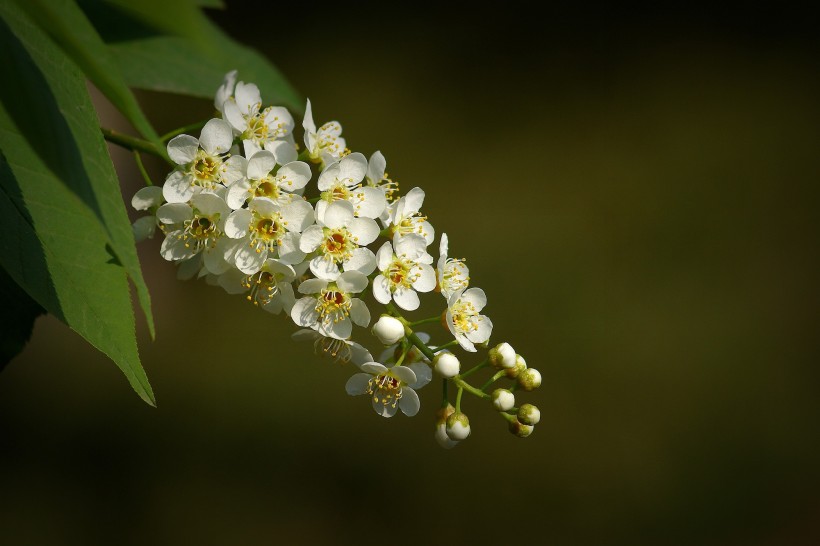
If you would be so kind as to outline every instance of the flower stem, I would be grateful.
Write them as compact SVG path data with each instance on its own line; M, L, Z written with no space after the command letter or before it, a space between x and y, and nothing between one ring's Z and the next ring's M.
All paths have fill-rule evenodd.
M480 398L487 399L491 398L490 395L472 386L458 376L455 376L452 380L458 387Z
M463 392L463 387L459 387L457 391L456 402L455 409L456 413L460 413L461 409L460 411L461 400Z
M140 154L138 150L133 150L134 158L135 156L135 161L142 176L147 187L148 186L152 186L154 185L147 172L142 161Z
M208 120L204 120L181 127L173 130L159 137L162 142L166 142L172 138L181 134L200 129L206 124Z
M107 128L102 127L100 128L105 140L132 151L139 151L160 157L164 159L173 165L169 158L153 144L151 142L138 138L129 136Z
M446 343L436 348L435 351L437 353L448 348L458 345L458 343L455 339L451 341Z
M442 382L443 398L442 407L447 407L449 403L448 390L448 383L447 379L443 379Z
M484 361L463 373L460 374L460 377L463 378L468 376L481 369L485 367L489 364L489 360L485 359Z
M506 370L502 370L498 372L489 380L481 387L481 391L483 391L498 379L504 376L506 372L504 371Z
M435 316L415 321L410 323L410 326L416 327L423 324L440 322L441 318L440 316Z

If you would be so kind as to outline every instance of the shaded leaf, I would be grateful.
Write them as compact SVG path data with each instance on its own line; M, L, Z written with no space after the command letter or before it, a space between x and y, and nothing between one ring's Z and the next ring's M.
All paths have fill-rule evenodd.
M21 351L30 338L35 319L46 311L28 295L8 274L4 269L0 266L0 299L3 303L0 313L0 372Z
M18 0L18 4L43 28L111 102L134 126L141 135L155 144L160 152L164 152L164 146L160 142L158 136L145 116L119 70L118 66L107 47L85 15L73 0Z
M11 85L0 85L0 229L5 236L0 240L0 262L8 273L33 299L114 360L143 399L153 404L153 393L139 361L134 331L134 320L126 274L131 274L150 320L150 306L115 173L99 130L82 74L40 30L32 25L13 5L0 3L0 60Z

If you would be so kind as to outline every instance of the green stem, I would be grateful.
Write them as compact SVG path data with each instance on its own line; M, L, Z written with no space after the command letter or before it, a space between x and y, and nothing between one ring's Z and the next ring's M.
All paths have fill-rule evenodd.
M105 140L132 151L139 151L160 157L164 159L173 165L169 158L150 142L139 138L129 136L110 129L100 127Z
M438 322L442 321L440 316L435 316L415 321L410 323L410 326L415 327L425 324L430 323Z
M458 387L480 398L487 399L491 398L490 395L472 386L463 380L459 376L455 376L452 380Z
M172 138L181 134L200 129L206 124L208 120L204 120L181 127L173 130L159 137L162 142L166 142Z
M435 351L437 353L444 350L454 346L458 345L458 341L454 340L451 341L446 343L436 348Z
M484 361L463 373L460 374L460 377L463 378L468 376L481 369L485 367L489 364L489 360L484 360Z
M401 314L391 302L386 305L387 312L401 321L405 328L405 336L431 363L435 356L434 352L415 334L410 326L410 324Z
M462 396L464 389L460 386L457 391L455 410L457 414L461 412L460 408Z
M443 398L442 407L447 407L449 403L448 396L448 383L447 379L443 379L442 382Z
M152 186L154 185L147 172L145 168L138 150L133 150L134 157L139 170L145 182L146 186Z
M497 380L505 375L505 370L502 370L498 372L489 380L481 387L481 391L483 391L489 386Z

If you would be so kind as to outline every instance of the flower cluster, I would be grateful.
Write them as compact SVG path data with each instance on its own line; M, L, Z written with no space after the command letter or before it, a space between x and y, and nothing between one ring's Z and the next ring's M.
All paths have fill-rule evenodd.
M180 279L203 278L273 314L285 313L301 329L293 338L311 340L318 351L359 368L346 384L349 395L367 395L376 414L389 418L400 411L413 417L421 406L416 390L430 382L434 371L445 383L445 396L437 419L435 436L443 447L451 447L470 435L469 421L460 406L465 391L494 405L516 436L528 436L539 419L538 408L527 403L516 408L514 390L528 391L540 386L540 374L505 342L493 348L472 369L462 372L459 358L448 349L457 347L469 354L487 348L494 325L482 312L488 301L483 290L470 286L470 273L463 259L450 259L447 234L440 234L437 260L429 253L437 233L422 211L426 192L417 187L400 196L398 184L387 176L385 158L378 150L368 158L347 148L340 123L332 120L317 128L308 100L303 125L303 146L297 143L294 118L284 107L264 106L258 86L237 80L235 71L227 74L213 102L220 116L203 123L199 138L181 133L167 143L168 156L174 164L162 187L150 186L137 191L131 204L151 214L135 221L134 232L138 240L153 237L158 229L164 236L160 250L162 258L177 264ZM357 329L371 326L370 293L374 304L386 306L370 332L387 348L376 361L368 350L352 339ZM443 310L428 319L411 322L400 313L420 309L420 294L440 292ZM413 329L423 323L443 323L450 338L434 348L429 335ZM465 379L474 372L493 367L497 370L483 387L474 387ZM510 387L487 392L495 381L505 378L512 381ZM450 405L446 385L455 387L455 406Z

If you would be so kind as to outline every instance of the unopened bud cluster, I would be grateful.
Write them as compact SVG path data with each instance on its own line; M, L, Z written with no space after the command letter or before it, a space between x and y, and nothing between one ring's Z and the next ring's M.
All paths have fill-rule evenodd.
M429 252L437 234L422 209L426 193L416 186L404 194L386 172L386 160L378 150L369 157L349 149L339 122L332 120L317 127L309 100L303 118L301 144L297 144L295 120L286 108L264 105L260 91L255 84L238 81L236 71L227 74L213 101L219 115L203 124L199 138L181 133L167 143L167 153L174 166L161 187L145 187L134 195L133 206L150 214L134 222L134 233L139 241L162 232L161 256L178 265L179 279L203 278L273 314L283 313L302 329L292 337L312 342L317 351L359 368L344 387L349 394L367 396L375 413L388 418L400 411L411 417L421 408L417 391L431 381L434 374L452 388L436 418L436 441L449 449L471 435L470 421L460 406L463 392L490 402L509 422L517 436L528 436L541 417L537 408L528 403L516 408L515 390L531 391L540 385L541 378L507 342L490 348L485 361L468 370L448 347L459 348L468 355L487 349L494 325L482 311L488 302L484 290L470 286L470 272L464 260L450 257L447 234L439 236L437 259ZM400 313L419 310L422 296L435 291L441 294L441 306L426 323L442 318L447 339L436 347L427 333L413 331L415 325ZM367 329L384 348L378 359L352 337ZM469 385L470 374L486 365L497 371L482 389ZM486 392L497 379L512 381L512 385ZM371 320L372 305L385 306L376 320ZM456 407L449 402L457 388Z

